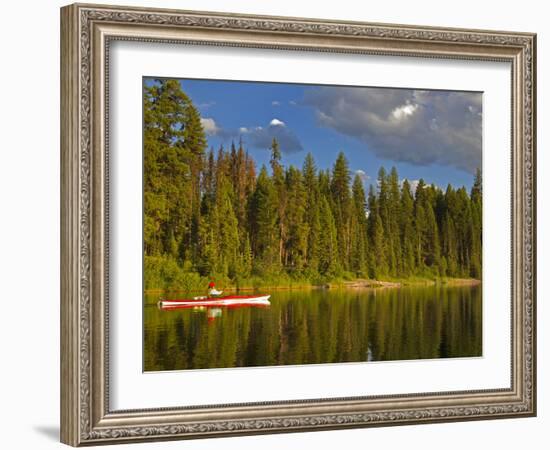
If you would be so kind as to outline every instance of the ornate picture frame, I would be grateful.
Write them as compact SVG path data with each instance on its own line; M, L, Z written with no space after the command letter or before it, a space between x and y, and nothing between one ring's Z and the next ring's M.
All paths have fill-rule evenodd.
M536 51L536 35L529 33L440 28L218 13L75 4L61 8L61 441L73 446L145 441L288 432L515 417L536 416ZM213 46L397 56L475 61L501 61L511 64L511 149L512 161L511 186L512 249L510 386L506 388L443 392L410 393L396 395L283 401L133 410L114 410L110 407L109 370L109 124L109 46L117 40L177 44L201 44Z

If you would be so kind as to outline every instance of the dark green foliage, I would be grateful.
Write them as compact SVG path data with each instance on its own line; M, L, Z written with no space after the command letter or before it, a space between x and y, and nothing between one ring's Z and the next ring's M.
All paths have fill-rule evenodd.
M384 233L383 221L380 212L380 202L377 198L371 184L369 195L368 207L369 209L368 226L368 236L370 243L369 275L373 278L380 278L388 275L388 248Z
M350 270L358 276L368 276L368 252L369 248L368 241L366 209L366 198L362 180L359 175L355 175L352 190L353 208L351 212L350 235L351 246L350 255Z
M400 182L397 170L380 168L376 190L371 184L367 201L363 181L358 174L353 178L344 152L339 154L331 170L318 170L311 154L306 156L301 170L283 165L279 143L273 138L269 168L263 166L257 176L255 164L241 143L227 151L220 147L216 154L212 148L205 156L206 140L199 113L176 80L160 80L144 88L144 244L146 288L179 288L198 284L208 277L238 285L254 277L277 280L303 280L314 282L342 277L371 277L376 278L422 276L482 277L482 194L481 171L477 171L470 194L463 188L456 190L450 186L444 191L420 180L414 193L408 180Z
M300 271L304 268L306 260L309 227L306 221L305 211L307 207L305 193L305 188L301 172L291 165L286 174L286 204L293 206L287 209L285 214L287 237L284 242L284 266L287 270L295 272Z
M305 159L303 167L303 180L305 192L304 196L306 207L304 220L307 226L307 237L305 261L305 267L310 274L314 274L318 273L319 260L320 254L320 247L318 239L321 227L320 218L320 190L317 175L317 171L312 154L308 153Z
M200 188L199 183L206 140L198 112L187 95L182 91L179 83L175 80L161 80L144 89L144 254L149 255L168 255L183 262L187 258L197 258L196 245L198 238L200 211Z
M344 270L349 270L351 245L350 236L351 205L350 188L350 173L347 161L343 152L340 152L334 165L331 180L332 207L335 223L337 235L338 257L339 263Z
M318 242L319 244L319 273L326 276L337 275L341 270L338 261L338 255L337 232L335 222L331 208L326 196L322 195L320 201L320 230Z
M410 184L408 180L404 180L402 187L399 212L398 216L400 233L401 251L402 258L401 261L401 274L404 276L409 276L413 274L416 268L415 257L415 236L416 236L414 220L410 220L413 218L414 202L410 188Z
M267 168L263 166L258 177L256 184L256 188L251 198L249 212L250 233L252 245L252 252L256 259L256 268L259 271L276 271L280 268L279 252L278 200L277 193L272 179L268 176Z

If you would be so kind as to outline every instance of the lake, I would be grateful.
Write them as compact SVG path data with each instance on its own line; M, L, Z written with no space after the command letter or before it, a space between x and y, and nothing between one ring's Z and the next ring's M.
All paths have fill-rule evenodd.
M372 289L327 289L260 291L271 294L271 307L259 307L161 310L155 305L159 295L145 297L144 316L144 370L148 371L332 363L466 357L482 356L482 287L478 286L431 286Z

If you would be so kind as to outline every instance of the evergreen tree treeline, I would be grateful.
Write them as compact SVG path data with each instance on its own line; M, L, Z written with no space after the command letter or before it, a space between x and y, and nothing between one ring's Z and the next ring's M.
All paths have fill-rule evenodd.
M144 88L144 241L146 288L189 283L188 277L178 278L178 273L192 274L196 282L201 276L228 279L237 283L253 276L284 275L312 281L342 277L368 277L373 278L423 276L481 277L482 202L481 171L477 171L471 191L449 185L445 191L420 179L414 193L408 180L400 182L396 168L379 170L376 189L371 185L367 195L360 175L353 176L344 153L339 154L331 170L318 170L311 152L307 155L301 168L282 165L279 143L274 139L271 146L270 168L263 166L258 170L241 143L228 149L206 151L207 142L198 111L176 80L160 80Z

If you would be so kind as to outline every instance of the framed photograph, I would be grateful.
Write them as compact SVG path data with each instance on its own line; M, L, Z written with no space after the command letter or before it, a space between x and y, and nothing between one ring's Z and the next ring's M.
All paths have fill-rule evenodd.
M74 4L61 9L61 270L61 441L74 446L144 441L534 416L536 412L536 276L535 145L536 35L529 33L459 29Z

